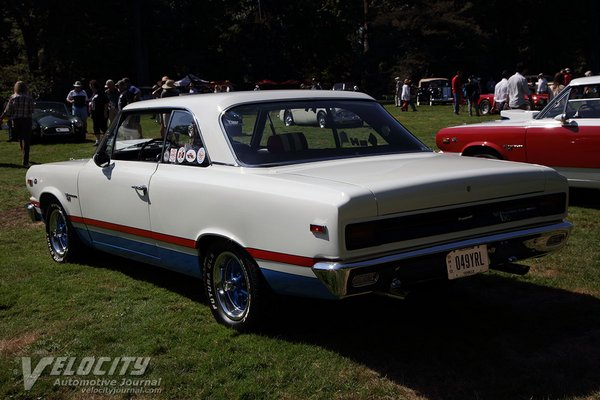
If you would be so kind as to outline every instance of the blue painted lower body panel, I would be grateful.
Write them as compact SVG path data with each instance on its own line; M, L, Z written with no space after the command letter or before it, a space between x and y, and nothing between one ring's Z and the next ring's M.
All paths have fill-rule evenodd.
M79 228L77 231L78 235L86 244L99 250L126 258L160 267L201 279L202 273L201 259L196 250L188 249L178 250L157 246L156 243L139 241L116 235L111 235L106 233ZM336 299L317 278L282 272L261 267L261 272L271 289L278 294L299 296L326 299Z

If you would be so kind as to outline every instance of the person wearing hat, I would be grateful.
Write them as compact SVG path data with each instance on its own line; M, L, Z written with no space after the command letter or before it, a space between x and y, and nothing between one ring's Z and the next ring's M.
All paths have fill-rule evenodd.
M83 123L84 132L87 134L88 103L89 101L88 96L83 87L80 81L76 81L73 85L73 89L68 94L66 99L68 103L72 104L72 115L79 117Z
M399 76L395 77L395 104L396 108L401 106L401 101L402 83L401 81Z
M543 73L539 73L538 75L538 79L536 83L536 93L539 94L544 94L548 92L548 83L546 78L545 78Z
M175 81L171 79L167 79L161 87L162 88L162 92L160 96L162 98L170 97L179 96L179 92L175 85ZM168 122L170 115L169 113L164 113L160 115L160 127L161 137L163 137L166 129L166 125Z

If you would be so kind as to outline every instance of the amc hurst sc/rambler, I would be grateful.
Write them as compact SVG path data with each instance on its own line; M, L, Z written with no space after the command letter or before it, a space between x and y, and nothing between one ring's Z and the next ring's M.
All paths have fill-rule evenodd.
M45 220L49 252L57 263L73 261L88 247L202 278L212 312L220 323L241 330L254 328L265 314L272 293L336 299L368 293L399 295L423 282L460 279L493 269L524 274L528 269L516 261L541 256L564 245L572 225L566 221L568 193L566 180L552 169L543 166L437 154L424 145L367 94L336 91L263 91L193 95L131 103L122 111L91 160L76 160L33 166L27 171L26 184L31 193L30 216ZM325 113L323 124L297 125L279 117L287 112L291 115L316 111ZM350 115L361 123L338 125L336 115ZM159 114L167 124L163 129L151 118Z

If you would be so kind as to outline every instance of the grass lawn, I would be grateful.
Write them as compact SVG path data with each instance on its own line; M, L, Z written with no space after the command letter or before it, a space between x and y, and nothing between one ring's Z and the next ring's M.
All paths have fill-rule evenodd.
M531 272L522 278L494 272L414 294L402 301L380 297L359 297L336 303L291 298L278 300L279 315L259 334L240 334L216 324L203 298L200 281L149 266L95 253L85 264L57 265L47 254L43 224L29 222L22 207L28 199L17 143L8 143L3 130L0 143L0 399L97 399L101 398L176 399L516 399L599 399L600 391L600 191L572 190L569 212L575 227L567 247L558 253L530 262ZM138 393L86 394L78 386L54 385L68 376L51 374L51 367L46 368L30 391L23 390L22 357L31 357L32 371L43 356L75 357L78 365L84 357L151 357L143 379L159 382ZM450 106L420 106L418 112L403 112L391 105L386 108L428 145L435 149L434 136L441 127L493 119L453 115ZM31 160L35 163L90 157L94 150L91 134L86 143L37 144L32 147ZM119 384L124 376L114 375Z

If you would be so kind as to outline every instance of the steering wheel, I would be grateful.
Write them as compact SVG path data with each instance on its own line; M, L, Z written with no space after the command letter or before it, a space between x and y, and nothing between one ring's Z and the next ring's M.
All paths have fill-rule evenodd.
M154 138L152 139L147 141L142 144L139 151L138 156L138 161L142 161L142 155L146 147L147 147L152 144L158 143L162 143L164 140L164 138Z

